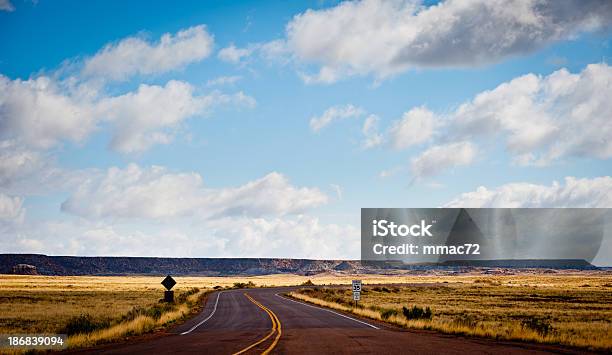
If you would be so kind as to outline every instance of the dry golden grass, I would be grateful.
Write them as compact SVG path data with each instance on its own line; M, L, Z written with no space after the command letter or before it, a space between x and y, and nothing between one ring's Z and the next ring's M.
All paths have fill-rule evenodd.
M188 315L197 305L197 298L210 291L194 280L180 281L175 290L176 297L198 286L202 291L187 297L186 301L171 307L160 309L159 314L152 315L145 312L159 306L159 300L163 295L163 287L159 284L161 277L57 277L0 275L0 333L8 334L25 333L61 333L70 321L82 315L88 315L92 321L106 326L88 333L71 335L68 339L68 346L72 348L89 346L102 342L109 341L129 335L136 335L166 326ZM138 309L145 314L134 313L134 309Z
M109 327L85 334L77 334L69 337L67 341L69 348L76 348L92 346L99 343L122 338L129 335L136 335L145 333L157 328L163 327L173 323L181 319L190 314L193 307L198 300L206 291L201 291L188 297L187 302L177 305L174 310L164 313L157 319L153 317L145 315L141 315L131 320L118 323Z
M389 315L385 321L407 328L435 330L446 333L471 335L491 338L566 345L599 350L612 350L612 278L610 274L600 273L584 273L578 277L574 275L472 276L451 278L456 282L443 279L442 283L434 282L426 277L422 279L426 283L414 283L402 286L365 286L360 303L363 308L352 307L352 292L348 289L339 289L293 292L291 296L306 301L373 319L383 320L381 313L386 310ZM415 305L423 308L430 307L434 314L431 320L416 319L408 320L402 313L403 305L409 308ZM548 331L524 324L531 319L537 319L553 327Z

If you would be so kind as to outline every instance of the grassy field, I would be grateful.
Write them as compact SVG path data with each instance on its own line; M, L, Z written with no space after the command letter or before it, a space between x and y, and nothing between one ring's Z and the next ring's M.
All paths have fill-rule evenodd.
M322 274L309 277L293 275L274 275L250 277L177 277L176 295L192 293L195 288L200 289L175 306L165 307L158 302L163 294L160 277L120 276L98 277L64 277L0 275L0 333L61 333L68 329L75 333L68 339L71 347L87 346L165 327L186 316L196 308L198 299L215 287L231 287L236 283L252 283L257 286L278 286L299 285L309 280L318 285L350 285L352 279L360 278L366 287L362 303L365 308L351 309L349 301L351 296L348 289L297 295L296 297L324 299L330 306L380 319L382 312L387 311L387 320L403 326L496 337L540 341L609 349L612 343L612 275L593 272L555 274L527 273L504 276L474 274L470 275L340 275ZM402 313L402 306L431 307L434 313L431 320L406 320ZM521 323L530 316L550 323L552 330L543 335ZM375 288L377 284L395 285Z
M399 286L365 286L358 309L354 307L351 290L321 287L300 290L291 296L313 303L353 313L370 318L389 322L406 328L427 329L450 333L479 336L492 338L567 345L598 350L612 350L612 276L593 274L587 275L577 275L465 276L429 283L417 283Z
M126 277L57 277L0 275L0 333L6 334L29 333L69 333L68 344L71 348L89 346L131 335L136 335L164 327L187 316L199 306L199 300L211 289L199 288L202 283L184 282L175 289L177 303L173 305L160 304L159 300L163 294L163 288L159 283L162 278Z

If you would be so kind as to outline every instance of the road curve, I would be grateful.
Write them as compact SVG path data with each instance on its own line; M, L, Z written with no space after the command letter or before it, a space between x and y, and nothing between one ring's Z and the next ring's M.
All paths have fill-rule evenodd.
M485 353L524 354L580 353L559 347L534 345L452 336L429 332L405 331L295 301L280 296L292 288L264 288L243 290L228 290L210 295L202 313L169 331L163 336L80 351L110 354L195 353L234 354L243 350L242 354L258 354L268 351L274 354L320 354L324 353L345 354L354 353L369 354L392 353L443 354Z

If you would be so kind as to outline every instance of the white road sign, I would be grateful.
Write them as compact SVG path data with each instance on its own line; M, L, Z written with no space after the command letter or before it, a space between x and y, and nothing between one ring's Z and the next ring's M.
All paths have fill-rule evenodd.
M353 297L354 301L359 301L360 299L360 292L353 292Z
M361 280L352 280L352 288L354 293L357 292L357 293L361 292Z

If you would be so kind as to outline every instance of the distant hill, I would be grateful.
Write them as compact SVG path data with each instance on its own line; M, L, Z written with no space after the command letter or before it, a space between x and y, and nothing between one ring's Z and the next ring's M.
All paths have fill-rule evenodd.
M163 275L167 274L182 275L224 276L229 275L259 275L279 273L288 273L310 275L325 272L364 273L386 273L392 270L432 270L436 269L453 270L464 270L472 268L536 268L559 269L598 269L584 260L462 260L445 261L437 264L411 264L371 262L344 260L276 259L270 258L166 258L144 257L96 257L50 256L35 254L0 254L0 274L10 274L18 270L17 265L26 265L35 267L34 271L41 275Z
M597 269L597 267L582 259L528 259L518 260L508 259L506 260L451 260L442 262L437 265L441 266L458 267L462 266L469 267L486 267L509 268L536 268L559 269Z

